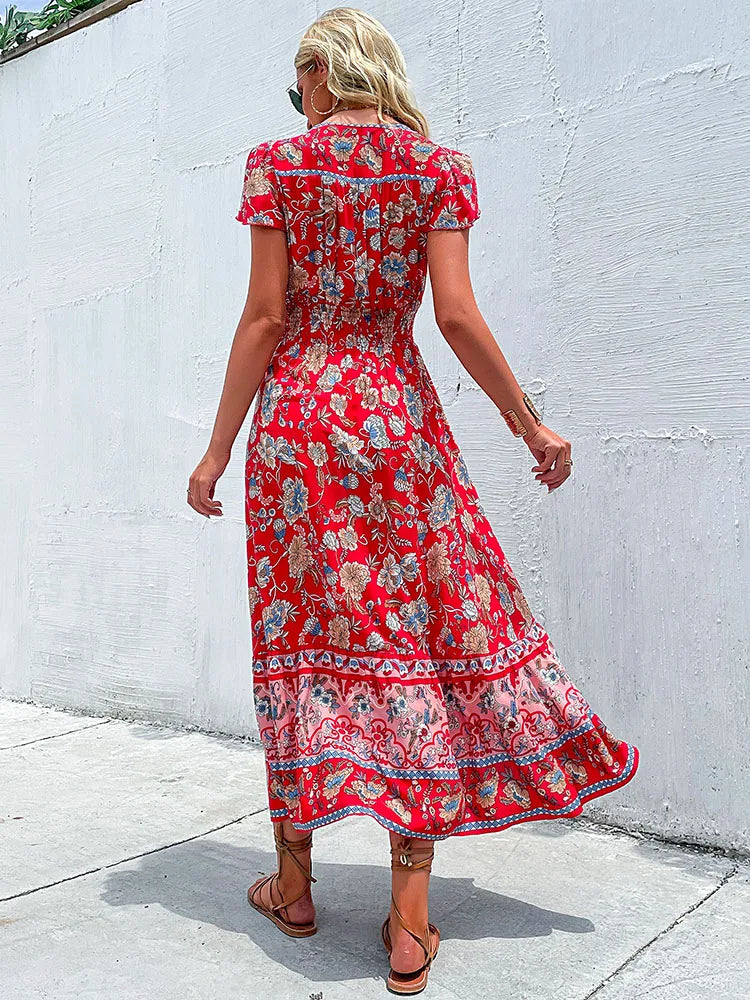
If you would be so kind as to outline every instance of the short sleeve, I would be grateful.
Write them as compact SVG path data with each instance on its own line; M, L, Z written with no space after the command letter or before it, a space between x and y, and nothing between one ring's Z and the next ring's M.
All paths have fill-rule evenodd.
M460 151L443 148L434 162L437 173L437 178L428 214L427 229L459 229L471 226L481 215L478 200L477 184L472 162L468 155Z
M251 149L247 155L240 205L235 219L246 225L262 225L282 229L286 228L283 207L283 197L275 170L270 155L267 141Z

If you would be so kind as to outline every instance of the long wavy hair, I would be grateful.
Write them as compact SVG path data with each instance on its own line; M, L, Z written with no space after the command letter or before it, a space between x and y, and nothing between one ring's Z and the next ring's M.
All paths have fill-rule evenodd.
M379 122L386 114L429 138L428 122L417 106L411 92L403 53L392 36L377 19L357 8L339 7L326 11L309 26L300 42L294 61L296 70L306 69L318 55L328 68L327 87L331 94L345 104L350 102L376 108Z

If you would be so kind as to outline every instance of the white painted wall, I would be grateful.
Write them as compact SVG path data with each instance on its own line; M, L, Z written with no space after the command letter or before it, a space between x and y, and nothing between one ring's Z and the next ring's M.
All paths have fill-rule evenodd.
M573 442L574 477L550 495L533 480L531 458L441 339L425 304L417 334L487 510L532 605L572 675L612 731L640 746L641 774L628 788L590 803L587 815L697 842L748 848L749 405L748 272L750 129L750 18L745 4L687 0L637 0L615 5L599 0L425 0L370 4L404 48L414 86L439 141L465 148L475 159L483 215L472 234L472 267L479 304L520 380L543 406L546 422ZM245 427L219 490L225 518L207 523L185 505L186 480L207 445L229 347L246 291L250 232L235 221L246 150L257 141L302 131L286 96L297 38L324 6L285 0L275 5L145 0L112 17L0 67L2 197L2 460L5 534L0 630L0 690L9 697L244 734L254 733L242 502Z

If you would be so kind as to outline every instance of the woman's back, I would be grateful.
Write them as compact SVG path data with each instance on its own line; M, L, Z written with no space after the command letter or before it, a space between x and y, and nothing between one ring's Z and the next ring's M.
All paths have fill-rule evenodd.
M480 216L474 173L468 155L437 144L401 123L321 123L300 135L260 144L249 152L238 221L268 225L287 230L290 266L285 335L299 345L307 338L323 337L330 346L356 333L374 346L400 333L408 335L425 287L427 231L469 226Z
M469 655L489 651L487 629L452 625L446 608L431 609L424 595L435 588L421 550L433 544L435 558L452 537L454 560L461 560L467 548L485 549L485 537L466 535L471 519L459 523L453 491L459 490L473 510L477 500L435 388L413 336L413 321L425 288L428 230L470 226L479 215L475 178L467 155L435 144L405 125L324 123L299 136L259 144L248 155L238 221L286 229L289 261L284 331L261 382L246 455L249 578L256 676L262 676L267 656L280 652L302 655L311 645L362 653L388 650L399 655L446 653L457 643ZM523 611L516 608L514 624L498 598L493 613L502 618L503 637L524 623Z

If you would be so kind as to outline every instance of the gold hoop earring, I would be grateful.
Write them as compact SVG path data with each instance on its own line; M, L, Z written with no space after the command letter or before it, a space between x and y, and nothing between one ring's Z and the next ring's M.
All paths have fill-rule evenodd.
M336 100L326 112L316 108L314 101L314 92L323 84L322 80L313 90L310 95L310 102L311 106L316 113L323 116L331 114L340 101L340 97L337 97Z

